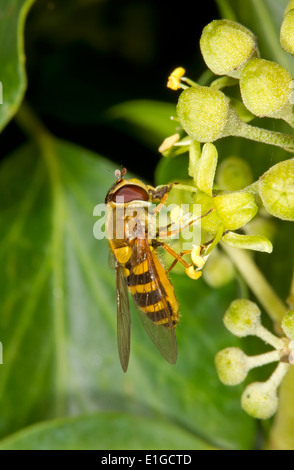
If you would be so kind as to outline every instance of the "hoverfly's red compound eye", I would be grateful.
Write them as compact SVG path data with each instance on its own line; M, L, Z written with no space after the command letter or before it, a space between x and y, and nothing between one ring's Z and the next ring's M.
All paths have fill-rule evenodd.
M120 188L114 193L112 198L113 202L120 202L127 203L136 200L147 201L149 200L149 196L147 192L141 187L136 185L126 185ZM117 200L117 198L121 198L121 200Z

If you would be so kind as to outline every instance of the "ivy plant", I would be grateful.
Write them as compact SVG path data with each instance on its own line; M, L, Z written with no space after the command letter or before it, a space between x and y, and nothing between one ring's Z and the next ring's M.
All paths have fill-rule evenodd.
M77 144L59 138L45 125L24 96L27 85L24 48L24 23L34 0L3 0L0 7L1 63L0 79L3 87L3 102L0 106L0 130L12 120L25 136L25 142L3 160L0 167L0 218L1 246L0 297L1 301L0 334L2 361L0 365L0 449L254 449L260 432L259 419L264 423L259 448L294 449L294 414L292 397L294 386L294 286L293 269L294 171L293 98L294 4L285 0L216 0L222 20L212 18L197 40L207 71L199 78L180 64L173 72L167 71L168 87L174 90L174 104L143 100L127 102L110 107L104 115L105 123L119 122L144 147L159 148L154 180L158 185L176 181L180 184L170 194L173 203L199 204L203 215L201 247L196 247L190 257L196 268L188 272L178 266L171 275L182 313L177 333L179 357L175 366L166 363L145 335L134 311L132 318L132 351L128 373L121 372L116 349L116 308L115 275L108 265L108 240L97 240L93 235L93 208L104 199L114 180L115 163Z

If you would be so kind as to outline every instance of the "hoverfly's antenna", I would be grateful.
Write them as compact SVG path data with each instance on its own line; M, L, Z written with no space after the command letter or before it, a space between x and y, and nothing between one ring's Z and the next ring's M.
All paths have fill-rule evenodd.
M117 181L118 182L122 180L127 171L126 167L121 170L117 169L116 171L115 169L115 177Z

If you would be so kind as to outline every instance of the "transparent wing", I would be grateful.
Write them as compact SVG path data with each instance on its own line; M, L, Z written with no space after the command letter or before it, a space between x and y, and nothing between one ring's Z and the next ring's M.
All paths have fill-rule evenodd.
M130 351L130 337L131 321L129 304L128 295L128 291L125 274L122 266L116 259L115 263L116 273L116 284L117 306L117 333L118 349L121 365L124 372L127 370L129 361Z
M132 295L144 328L155 345L162 355L169 363L174 364L177 358L177 344L173 321L171 317L172 313L170 306L166 298L164 287L164 282L170 282L166 276L165 281L161 280L156 268L147 240L140 240L140 244L145 244L143 251L145 254L148 265L148 270L142 275L141 280L140 291ZM143 309L153 303L153 300L160 301L163 305L163 309L159 312L149 312L156 321L165 321L165 324L156 324ZM134 286L136 282L132 272L129 277L129 284ZM147 290L150 283L150 278L155 286L154 292ZM154 297L156 290L156 300Z
M116 269L116 259L114 253L111 251L109 251L108 260L108 264L111 269Z

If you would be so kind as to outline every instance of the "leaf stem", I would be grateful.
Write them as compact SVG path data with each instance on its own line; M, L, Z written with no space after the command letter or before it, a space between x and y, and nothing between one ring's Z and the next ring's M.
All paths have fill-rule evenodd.
M221 243L223 249L229 256L242 275L248 285L261 304L267 312L273 321L280 323L287 310L287 308L275 292L256 265L252 258L243 250L226 246L224 243Z

